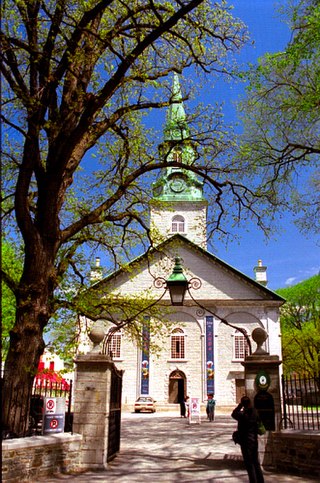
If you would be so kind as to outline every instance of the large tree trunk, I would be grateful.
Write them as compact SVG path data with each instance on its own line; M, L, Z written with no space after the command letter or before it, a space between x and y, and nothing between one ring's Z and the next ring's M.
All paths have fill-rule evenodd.
M3 428L19 436L23 435L28 427L31 394L34 377L37 372L39 361L44 349L43 330L50 318L50 300L52 300L52 289L49 274L53 272L49 268L48 258L42 252L36 263L33 258L32 279L28 276L22 277L17 296L17 305L15 326L10 333L10 345L4 369L2 412ZM24 274L28 273L28 263L25 264Z

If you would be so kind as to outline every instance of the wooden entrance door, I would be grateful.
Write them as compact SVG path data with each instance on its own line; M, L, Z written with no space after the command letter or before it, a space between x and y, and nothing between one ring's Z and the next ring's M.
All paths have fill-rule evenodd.
M180 403L184 398L186 395L186 379L185 374L181 371L175 371L170 374L169 379L169 395L168 402L172 404Z

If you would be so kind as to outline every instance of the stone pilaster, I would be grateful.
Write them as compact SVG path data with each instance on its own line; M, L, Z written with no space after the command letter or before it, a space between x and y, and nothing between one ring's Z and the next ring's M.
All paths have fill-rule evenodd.
M280 380L279 367L281 363L277 355L270 355L260 347L268 336L266 332L260 328L253 330L252 337L257 344L257 349L252 355L248 356L242 364L245 368L245 383L246 395L251 399L252 403L257 402L257 398L260 398L260 405L262 401L262 406L257 407L263 420L263 413L267 416L268 424L270 421L270 413L273 420L273 427L269 429L265 423L267 430L265 436L259 436L259 452L261 461L264 466L268 466L272 465L272 457L271 446L269 443L269 431L277 430L281 420L281 401ZM273 403L273 407L270 406L270 399ZM263 401L267 402L263 408Z
M82 456L82 469L102 469L107 467L108 436L109 424L111 379L111 370L114 364L107 355L92 352L85 355L78 356L76 360L74 406L74 411L73 432L83 435Z

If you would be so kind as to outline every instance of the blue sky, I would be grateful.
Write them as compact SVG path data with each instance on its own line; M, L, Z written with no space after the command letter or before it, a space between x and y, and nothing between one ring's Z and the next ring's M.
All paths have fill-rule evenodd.
M225 242L213 240L213 247L208 249L224 261L248 276L254 278L254 268L260 258L267 267L268 287L274 290L295 284L320 272L320 242L316 236L311 234L308 237L300 233L294 224L293 216L286 213L279 222L282 231L269 240L265 240L263 233L252 224L249 231L243 230L237 232L241 237L240 241L229 242L226 247ZM238 60L240 64L256 63L258 58L268 52L277 52L283 50L289 41L291 36L290 30L284 19L277 10L279 6L284 6L285 2L278 0L230 0L230 4L234 5L234 15L244 21L249 29L251 40L242 50ZM203 90L201 101L209 104L224 103L224 112L226 124L236 122L236 103L244 93L244 85L239 83L234 84L221 81L216 82L213 89ZM162 131L165 115L164 111L161 116L158 112L155 117L151 114L149 119L153 127ZM89 161L85 166L90 169L92 161L89 157ZM104 266L108 265L102 257L101 262Z
M263 235L255 226L248 232L243 231L240 242L232 242L226 247L223 243L215 242L216 255L250 277L254 277L253 267L257 264L257 259L262 259L263 264L267 266L268 287L272 289L282 288L296 283L320 272L320 246L319 237L311 234L307 237L299 232L294 224L293 215L285 214L281 221L281 233L267 242ZM267 52L275 52L283 50L290 39L290 31L287 25L277 11L277 7L285 2L270 0L235 0L230 2L234 7L234 14L242 19L248 26L254 45L249 45L244 48L240 57L241 62L255 62L261 56ZM226 121L235 121L236 111L234 103L243 92L244 87L239 85L235 86L224 84L217 85L213 93L216 97L208 101L212 103L214 101L225 102L225 115Z

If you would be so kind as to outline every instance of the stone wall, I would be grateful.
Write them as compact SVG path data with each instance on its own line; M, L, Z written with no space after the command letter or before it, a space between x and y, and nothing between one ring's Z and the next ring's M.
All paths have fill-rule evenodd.
M74 395L74 410L73 429L75 432L83 435L82 452L82 459L81 464L83 470L92 469L104 469L107 465L109 419L110 411L111 371L114 364L105 355L92 352L85 355L79 355L75 360L76 365Z
M294 430L286 430L272 433L268 444L270 444L273 458L272 464L277 471L289 474L293 474L304 475L310 477L318 477L320 482L320 431L305 432Z
M69 473L76 473L80 471L81 463L81 456L82 436L78 434L62 433L44 436L35 436L26 438L5 440L2 443L2 483L17 483L23 481L37 481L38 478L48 476L58 472Z
M150 224L152 237L157 244L164 239L166 239L173 235L172 230L172 218L177 215L183 216L185 223L185 230L182 234L195 244L205 249L207 244L206 224L207 202L203 201L193 201L192 203L184 201L177 202L162 204L160 208L158 208L154 205L150 213Z

